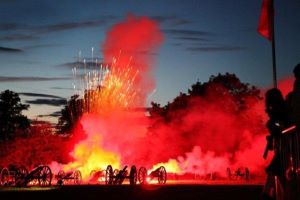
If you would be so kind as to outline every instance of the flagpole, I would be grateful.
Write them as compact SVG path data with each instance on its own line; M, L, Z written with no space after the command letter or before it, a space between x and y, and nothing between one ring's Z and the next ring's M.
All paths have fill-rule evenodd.
M276 61L276 57L275 40L275 34L274 17L274 0L271 0L271 6L270 4L271 8L270 10L271 14L270 12L271 23L272 39L272 61L273 77L273 84L274 88L277 88L277 74Z
M277 88L277 77L276 60L275 42L275 32L274 19L275 15L274 10L274 0L271 0L271 5L270 13L271 22L272 40L272 56L273 74L273 87L276 88ZM276 199L281 199L279 190L278 186L279 184L278 180L278 176L274 176L275 186L275 193Z

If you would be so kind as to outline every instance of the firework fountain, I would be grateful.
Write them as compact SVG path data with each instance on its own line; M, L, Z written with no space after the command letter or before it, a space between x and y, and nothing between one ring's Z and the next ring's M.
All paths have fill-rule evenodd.
M147 118L144 111L140 112L132 111L136 108L143 107L146 101L147 93L152 89L152 81L149 79L145 81L146 76L150 73L150 68L149 63L152 52L158 47L162 40L162 36L156 23L145 17L137 18L130 15L126 21L113 27L103 45L104 63L97 66L96 61L96 69L91 71L86 71L86 63L83 59L84 69L85 72L83 78L78 81L78 68L73 68L73 74L77 83L79 82L79 87L74 82L74 89L83 99L83 109L85 113L80 121L87 136L84 140L80 141L76 144L72 155L75 161L65 166L65 170L76 168L81 170L84 180L88 178L90 171L97 169L104 169L109 163L118 169L121 164L126 164L121 155L132 155L131 149L126 148L127 144L134 145L133 140L137 140L141 138L146 134L147 128Z

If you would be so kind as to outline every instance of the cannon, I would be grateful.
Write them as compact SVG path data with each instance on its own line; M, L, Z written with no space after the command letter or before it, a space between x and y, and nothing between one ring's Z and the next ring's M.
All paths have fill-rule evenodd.
M30 172L27 174L17 178L15 185L18 186L22 187L26 186L31 183L32 184L34 185L37 184L40 186L44 187L45 186L51 186L52 177L52 173L50 167L45 165L42 165L35 168Z
M9 165L8 167L0 168L0 186L7 186L16 185L16 181L17 183L19 180L24 178L28 174L28 170L22 165L18 166L14 165Z
M89 182L92 183L104 182L105 180L105 178L106 170L92 170L90 173L90 177Z
M141 167L138 172L138 179L140 184L144 184L151 181L156 178L157 178L159 184L165 184L167 180L167 174L166 170L164 166L161 166L159 167L153 171L150 172L148 176L148 174L147 169L145 167Z
M243 169L241 168L237 168L237 169L233 174L230 168L227 168L226 171L228 179L233 180L243 179L248 180L250 179L250 172L248 168L247 167Z
M71 183L78 185L80 184L82 180L82 176L80 171L79 170L71 171L66 172L62 170L60 170L56 176L57 181L57 185L62 185L67 183L68 184L73 184Z
M129 175L128 173L127 166L126 166L121 170L115 169L114 171L111 165L108 165L106 169L105 176L105 183L108 185L121 185L125 179L129 179L130 186L131 185L135 185L137 181L137 171L136 166L133 165L130 170Z

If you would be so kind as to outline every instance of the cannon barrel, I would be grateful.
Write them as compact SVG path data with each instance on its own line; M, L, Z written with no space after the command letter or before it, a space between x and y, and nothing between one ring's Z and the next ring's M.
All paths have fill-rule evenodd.
M158 168L156 169L149 174L150 177L157 177L159 173L160 169L161 168Z
M126 171L126 170L128 166L127 165L121 170L122 172Z

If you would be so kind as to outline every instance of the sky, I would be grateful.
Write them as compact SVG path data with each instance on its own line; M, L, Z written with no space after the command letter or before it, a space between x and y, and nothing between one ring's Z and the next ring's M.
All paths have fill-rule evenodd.
M0 0L0 92L8 89L19 93L23 103L30 103L30 109L24 113L33 119L56 121L60 110L70 96L74 94L73 86L74 80L72 69L79 57L88 59L92 57L102 61L101 45L105 38L105 34L114 24L124 20L129 13L139 16L146 16L156 21L164 35L164 41L160 49L155 53L154 74L156 82L155 89L148 98L148 103L154 101L164 105L175 97L181 92L186 92L195 81L206 82L210 76L225 72L234 73L243 81L261 88L271 87L272 83L272 64L271 43L256 32L262 0L148 0L28 0ZM278 80L291 76L295 65L300 62L300 0L275 0L275 29L277 64Z

